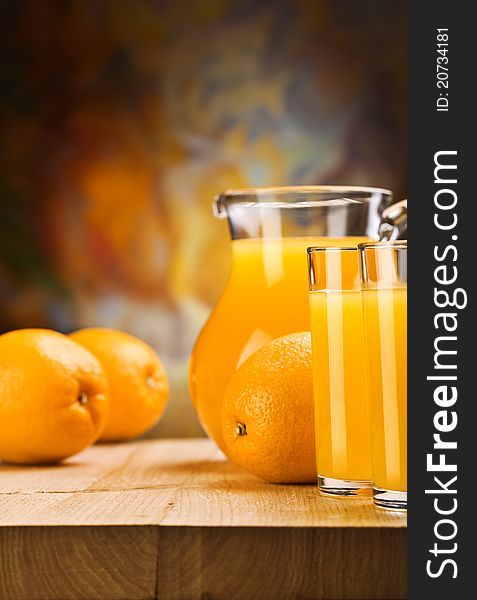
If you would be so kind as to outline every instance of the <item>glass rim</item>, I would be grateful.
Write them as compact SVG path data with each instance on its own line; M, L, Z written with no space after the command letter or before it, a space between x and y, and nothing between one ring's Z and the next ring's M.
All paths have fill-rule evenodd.
M407 240L392 240L388 241L381 241L383 242L378 241L362 242L357 245L358 250L374 249L385 248L389 248L407 250Z
M359 247L353 246L342 246L344 247L336 246L313 246L307 248L307 253L310 254L321 252L334 251L344 252L351 251L357 252Z

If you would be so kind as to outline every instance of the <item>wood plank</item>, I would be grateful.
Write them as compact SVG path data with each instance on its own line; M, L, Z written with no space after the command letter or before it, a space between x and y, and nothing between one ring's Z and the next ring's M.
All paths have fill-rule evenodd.
M157 559L157 527L0 527L0 598L6 600L76 600L80 598L91 600L148 600L156 597Z
M158 599L163 600L177 600L209 598L229 600L259 599L264 600L306 599L321 600L355 599L380 600L406 598L406 530L387 529L381 532L377 529L283 528L267 528L263 530L255 528L180 528L170 527L161 529L159 539L158 582Z
M323 600L406 598L406 515L377 510L368 498L326 499L319 495L316 486L273 485L263 482L228 463L209 440L148 441L117 445L97 445L58 467L17 467L0 464L0 600L68 600L72 598L135 600L158 598L162 600L213 598L219 600L254 598L278 600L292 598Z
M210 440L143 441L127 444L94 446L61 466L53 467L16 467L0 464L0 525L129 525L303 527L406 527L406 515L399 513L386 512L375 508L369 499L361 498L332 499L320 497L316 486L273 485L263 482L228 463Z
M252 598L276 600L297 598L321 600L350 599L400 599L406 597L406 573L405 530L393 529L272 528L170 527L93 527L49 527L1 528L0 534L0 598L11 600L67 600L75 598L129 600L156 598L163 600L177 600L211 598L229 600Z

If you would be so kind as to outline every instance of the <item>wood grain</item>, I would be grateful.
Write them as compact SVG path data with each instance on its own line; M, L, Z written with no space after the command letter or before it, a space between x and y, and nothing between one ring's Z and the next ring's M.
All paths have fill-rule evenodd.
M234 600L255 599L265 600L320 599L332 600L343 599L394 599L406 597L406 565L403 555L405 543L405 530L296 528L291 531L286 528L228 528L185 528L180 531L174 527L161 530L159 546L161 559L158 563L158 598L162 600L176 600L206 598Z
M7 527L0 530L0 598L7 600L23 599L28 600L75 600L79 598L113 600L155 599L157 560L157 529L153 527L101 527Z
M89 598L231 599L240 598L275 599L406 598L406 515L375 510L369 499L328 499L320 497L315 486L284 486L267 484L229 464L209 440L146 441L127 444L94 446L61 466L21 468L0 464L0 599L11 600Z
M342 527L406 527L406 515L375 509L368 498L327 499L320 496L316 486L273 485L261 481L230 464L208 439L174 441L141 441L127 444L94 446L62 465L49 467L17 467L0 464L0 525L122 525L219 526L237 525L241 526Z

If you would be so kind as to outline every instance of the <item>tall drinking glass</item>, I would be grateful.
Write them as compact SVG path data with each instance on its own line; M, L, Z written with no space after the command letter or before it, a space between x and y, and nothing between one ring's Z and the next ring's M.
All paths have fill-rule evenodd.
M407 243L402 241L379 243L365 243L359 245L361 268L365 344L370 412L373 483L373 499L377 506L394 510L407 508Z
M318 483L321 493L344 496L370 494L371 486L371 465L368 410L366 394L364 344L358 252L356 247L308 247L313 376L314 383L316 446L318 471Z

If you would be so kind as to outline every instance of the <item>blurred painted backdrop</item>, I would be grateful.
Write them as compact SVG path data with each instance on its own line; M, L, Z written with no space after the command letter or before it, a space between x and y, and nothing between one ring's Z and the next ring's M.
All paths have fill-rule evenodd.
M367 184L392 188L397 196L405 196L405 131L406 75L405 2L393 0L200 1L156 0L21 0L0 2L0 269L0 328L47 326L66 331L90 325L114 326L136 334L155 346L167 365L173 383L173 397L166 416L154 435L194 435L200 432L187 396L186 371L191 345L226 281L229 263L227 225L213 219L210 207L214 194L226 188L250 185L316 183Z

